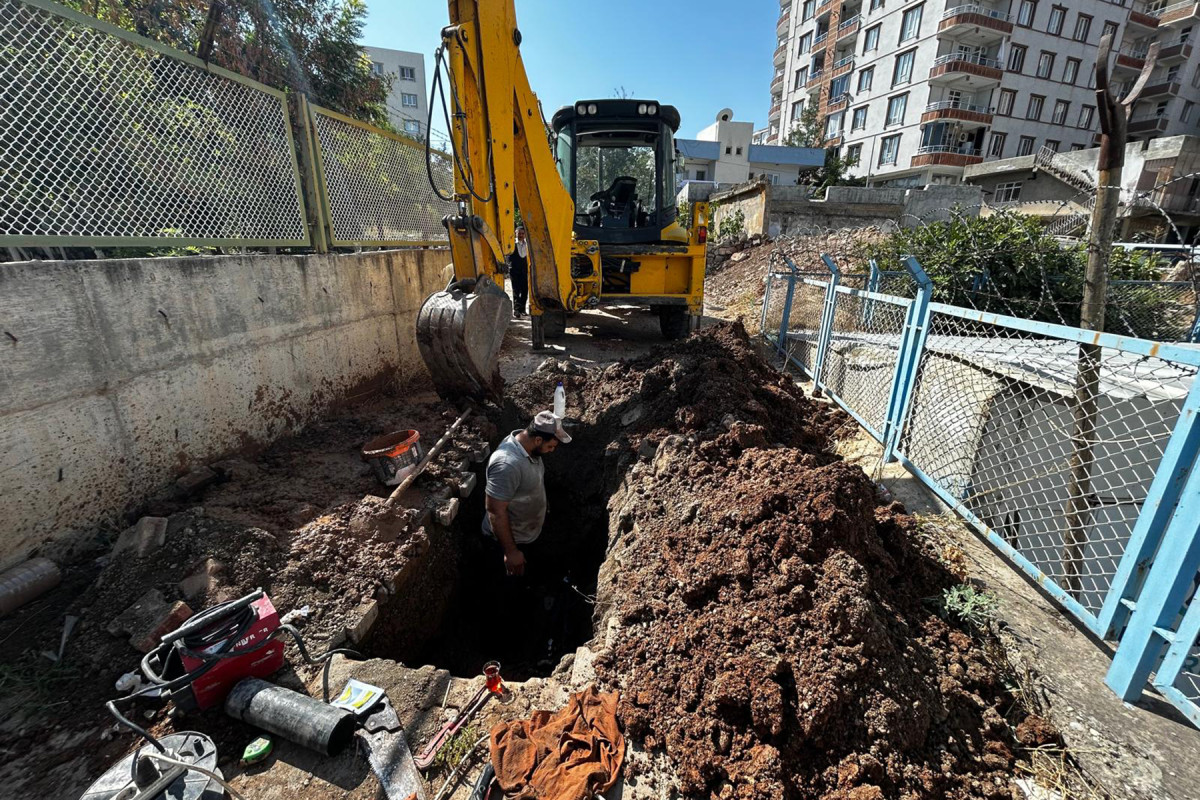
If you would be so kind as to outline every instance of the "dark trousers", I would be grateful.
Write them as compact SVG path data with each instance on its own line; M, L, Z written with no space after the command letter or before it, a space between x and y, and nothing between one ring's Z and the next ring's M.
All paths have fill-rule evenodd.
M485 535L476 537L479 548L479 579L486 590L485 595L495 599L495 606L489 611L495 619L490 645L498 660L528 669L547 656L547 642L563 638L568 599L565 595L567 585L563 583L562 554L555 552L554 543L543 538L531 544L518 545L526 558L526 567L524 576L511 576L506 573L501 544Z
M528 297L528 268L527 259L523 258L514 252L510 259L510 278L512 286L514 309L514 314L525 314Z

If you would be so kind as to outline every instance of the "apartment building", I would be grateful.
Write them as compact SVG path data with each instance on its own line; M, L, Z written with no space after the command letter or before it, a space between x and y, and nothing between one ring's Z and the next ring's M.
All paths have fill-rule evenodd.
M404 132L415 138L422 138L426 136L428 100L425 75L424 56L420 53L368 46L363 48L375 74L392 76L391 92L387 101L389 117L397 131Z
M1151 42L1160 42L1159 62L1133 117L1129 132L1134 139L1197 132L1200 72L1193 56L1193 34L1200 17L1200 2L1171 3L1161 0L999 0L965 3L961 0L783 0L777 28L780 44L775 52L768 140L782 143L810 106L817 106L827 145L859 159L855 174L867 177L871 185L906 187L961 182L964 168L988 160L1031 155L1045 147L1058 152L1094 147L1099 130L1095 93L1095 64L1101 35L1111 32L1119 49L1112 72L1118 93L1129 89L1138 75Z
M753 123L735 121L733 111L727 107L717 114L714 123L699 132L696 139L676 138L675 143L680 159L677 165L680 179L687 181L712 182L720 186L730 186L757 179L772 184L795 185L803 172L816 170L824 164L825 152L819 149L758 144L754 139L757 135Z

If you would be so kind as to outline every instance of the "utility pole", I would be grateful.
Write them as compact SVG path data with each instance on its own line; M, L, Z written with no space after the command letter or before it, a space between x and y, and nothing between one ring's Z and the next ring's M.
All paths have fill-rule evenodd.
M1159 50L1158 42L1151 45L1137 82L1125 98L1119 100L1111 93L1109 64L1114 37L1110 33L1101 38L1096 65L1097 106L1101 127L1101 140L1098 164L1098 183L1088 242L1080 325L1083 330L1104 331L1109 266L1118 216L1130 116L1155 67ZM1079 576L1086 543L1092 503L1091 474L1095 459L1094 440L1097 427L1100 384L1101 346L1082 342L1079 347L1074 398L1074 414L1066 520L1061 557L1063 572L1062 586L1068 593L1075 594L1081 590Z

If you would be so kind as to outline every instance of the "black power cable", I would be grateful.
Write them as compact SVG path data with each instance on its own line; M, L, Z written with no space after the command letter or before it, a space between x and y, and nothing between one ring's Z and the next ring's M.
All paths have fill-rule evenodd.
M453 78L446 80L450 87L454 119L460 121L461 148L457 147L454 138L454 127L451 121L450 107L446 100L442 74L450 75L444 44L436 49L427 114L427 130L432 128L433 110L436 101L441 105L447 130L450 135L450 149L455 168L471 196L482 203L490 203L496 196L494 183L489 176L488 185L488 194L485 198L476 191L475 176L469 153L469 132L465 121L466 117ZM432 145L427 135L426 140L426 169L431 188L440 199L450 202L454 199L453 194L443 195L435 182L432 169ZM487 143L489 169L492 159L490 138ZM462 58L467 61L465 49Z

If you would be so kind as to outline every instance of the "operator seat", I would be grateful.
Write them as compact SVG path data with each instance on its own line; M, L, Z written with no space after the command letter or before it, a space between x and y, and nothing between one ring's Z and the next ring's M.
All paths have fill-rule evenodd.
M600 226L615 228L628 228L635 227L639 218L640 205L637 200L637 179L629 176L621 176L614 179L608 189L592 194L588 210L589 216L600 216Z

